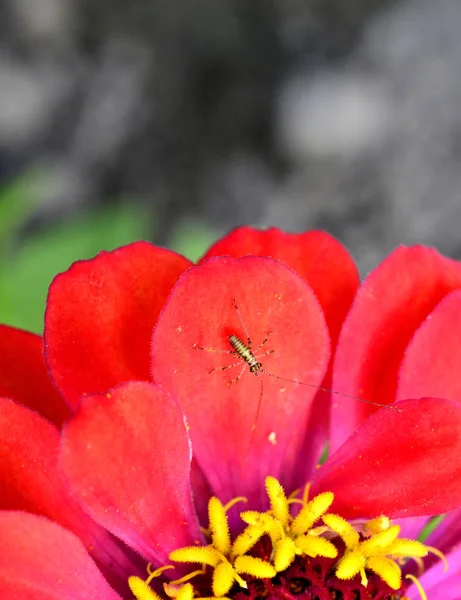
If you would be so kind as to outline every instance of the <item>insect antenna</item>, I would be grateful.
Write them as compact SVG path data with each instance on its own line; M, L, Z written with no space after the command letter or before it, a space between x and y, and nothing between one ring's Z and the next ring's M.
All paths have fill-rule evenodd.
M245 323L242 315L237 305L236 299L234 296L233 301L234 307L237 313L242 327L244 331L245 335L247 339L248 347L251 351L252 347L252 343Z
M263 374L271 377L277 379L287 382L305 386L313 388L317 390L341 396L352 399L371 405L382 408L387 408L401 413L400 409L389 404L380 403L365 399L360 397L335 390L318 386L316 385L298 381L282 377L269 372L260 368L259 372Z

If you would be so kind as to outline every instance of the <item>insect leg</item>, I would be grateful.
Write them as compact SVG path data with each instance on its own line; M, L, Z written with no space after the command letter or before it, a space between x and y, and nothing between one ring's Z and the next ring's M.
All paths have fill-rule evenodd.
M255 354L254 357L255 359L259 359L272 354L276 352L274 351L276 350L272 349L260 354Z
M231 368L238 366L242 364L242 363L241 359L240 361L232 364L220 367L215 367L210 370L209 373L211 373L218 370L220 371L224 371Z
M234 379L227 382L228 387L229 386L235 383L237 383L247 368L247 367L248 366L244 365L241 371L238 376ZM227 368L230 368L228 367L224 367L223 370ZM235 364L231 366L238 366ZM239 362L238 364L240 364Z
M268 341L269 339L269 335L273 333L273 331L269 331L266 335L266 336L256 349L254 351L255 353L259 351ZM264 356L264 355L265 354L261 355ZM273 352L272 350L271 353Z
M212 353L219 353L232 354L236 354L234 351L230 350L221 349L217 349L209 347L201 347L195 344L191 347L196 350L200 350Z

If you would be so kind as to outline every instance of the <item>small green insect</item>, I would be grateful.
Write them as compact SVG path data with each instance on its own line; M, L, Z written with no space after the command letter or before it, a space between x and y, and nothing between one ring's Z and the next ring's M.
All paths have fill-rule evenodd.
M391 405L374 402L349 394L292 379L285 378L265 370L262 363L259 359L274 353L274 349L267 350L261 354L258 353L268 341L272 331L269 331L257 348L253 350L253 346L241 312L237 305L235 296L233 300L234 307L237 313L246 338L246 343L239 337L233 333L227 338L232 350L217 349L201 347L194 345L193 349L203 350L208 352L230 354L238 358L238 362L233 363L222 367L215 367L209 371L209 375L215 371L224 371L242 365L242 368L237 377L227 382L228 387L238 382L247 368L257 376L264 375L286 382L309 387L329 393L338 395L372 405L381 408L387 408L400 411ZM261 388L259 400L253 428L253 432L259 417L262 402L263 390L263 380L261 377Z
M225 370L242 365L243 360L243 366L241 371L235 379L229 381L228 385L238 382L248 366L250 372L256 375L260 374L271 375L262 368L262 363L257 359L268 355L274 353L274 350L269 350L260 355L256 354L268 341L271 331L266 334L266 336L259 346L253 352L252 342L240 311L234 298L233 300L236 311L247 339L246 345L237 335L233 334L228 337L229 342L233 350L226 350L200 347L194 344L194 349L203 350L209 352L230 354L239 358L238 362L226 366L213 368L209 371L210 375L213 371L220 370Z

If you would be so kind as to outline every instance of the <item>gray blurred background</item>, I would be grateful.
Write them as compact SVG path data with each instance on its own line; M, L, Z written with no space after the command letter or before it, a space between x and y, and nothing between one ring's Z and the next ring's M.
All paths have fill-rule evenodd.
M0 0L0 245L3 266L0 275L0 320L40 331L45 290L53 274L73 261L142 236L196 258L213 239L238 224L274 225L293 231L323 227L348 245L364 274L398 243L435 245L444 253L461 259L461 0L134 0Z

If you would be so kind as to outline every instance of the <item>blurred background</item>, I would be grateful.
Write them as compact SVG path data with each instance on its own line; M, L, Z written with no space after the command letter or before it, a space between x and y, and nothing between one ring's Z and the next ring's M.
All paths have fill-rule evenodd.
M135 0L0 0L0 321L41 332L46 291L53 276L74 261L143 237L196 259L212 241L233 227L244 223L262 227L273 225L292 231L323 227L347 244L365 275L398 243L435 245L444 253L461 259L461 1L455 0Z

